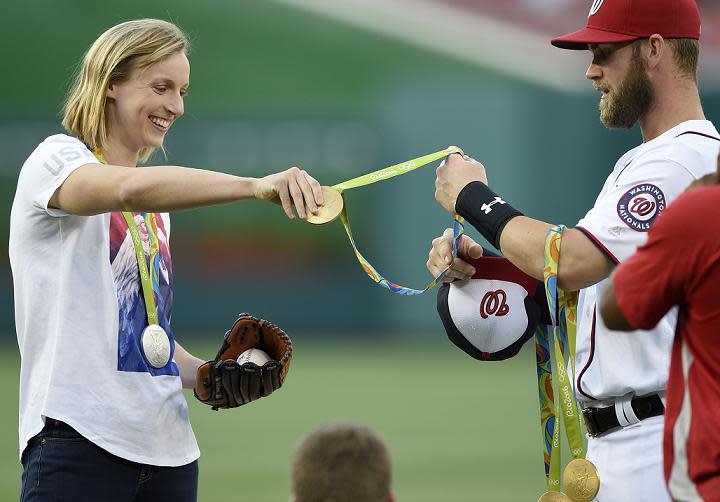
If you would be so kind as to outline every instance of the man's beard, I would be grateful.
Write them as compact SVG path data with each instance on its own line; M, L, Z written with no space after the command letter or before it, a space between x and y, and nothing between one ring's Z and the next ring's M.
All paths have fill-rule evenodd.
M645 70L643 60L638 53L633 55L629 70L623 80L616 89L605 95L604 99L600 103L600 119L607 128L631 128L649 110L654 98L654 90Z

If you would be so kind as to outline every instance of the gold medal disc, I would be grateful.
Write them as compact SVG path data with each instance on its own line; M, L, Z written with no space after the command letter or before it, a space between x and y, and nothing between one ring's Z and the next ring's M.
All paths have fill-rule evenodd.
M322 188L324 200L324 204L318 207L318 213L315 215L308 211L307 214L307 221L311 223L319 225L331 222L339 216L343 208L343 199L341 194L337 191L324 185Z
M548 491L539 498L537 502L571 502L571 500L568 496L561 492Z
M600 478L596 467L589 461L585 459L579 458L571 461L566 467L563 474L563 482L569 498L575 502L591 502L596 496L600 487Z

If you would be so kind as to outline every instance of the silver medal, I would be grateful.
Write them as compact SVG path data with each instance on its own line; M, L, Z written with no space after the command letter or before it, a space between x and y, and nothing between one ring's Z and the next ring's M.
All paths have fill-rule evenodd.
M146 359L153 368L162 368L169 363L171 351L170 340L167 334L163 328L156 324L151 324L145 328L142 334L142 349Z

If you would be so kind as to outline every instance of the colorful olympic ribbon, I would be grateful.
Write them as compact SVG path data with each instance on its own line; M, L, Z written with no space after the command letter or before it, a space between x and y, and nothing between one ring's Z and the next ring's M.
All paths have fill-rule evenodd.
M600 482L597 470L592 463L584 459L585 450L583 422L578 409L576 396L568 374L565 354L568 355L573 381L575 377L576 321L578 297L578 292L567 292L557 287L558 266L564 226L555 226L547 232L544 250L544 284L552 326L539 326L536 332L536 350L545 464L548 492L560 492L560 470L561 462L559 434L560 426L564 426L573 461L567 465L563 474L563 482L569 499L578 502L590 502L597 494ZM557 393L553 388L553 372L557 375ZM551 343L554 350L554 366L551 362Z
M553 385L553 375L550 345L551 334L547 325L538 325L536 329L535 338L536 359L540 409L540 417L543 440L543 460L548 491L560 491L560 448L559 423L556 411L557 407Z
M336 213L314 222L311 217L307 220L317 223L327 223L339 215L356 256L362 267L369 277L376 283L394 293L402 295L417 295L422 294L434 288L442 279L448 271L449 267L435 278L422 290L409 288L390 281L383 277L364 257L359 251L352 233L347 213L344 192L348 190L372 184L398 176L414 170L455 153L463 154L462 149L455 147L449 147L443 150L398 164L337 184L331 187L324 187L324 193L326 197L326 205ZM464 231L463 219L456 215L453 226L453 257L457 256L458 242ZM337 194L341 197L338 201Z

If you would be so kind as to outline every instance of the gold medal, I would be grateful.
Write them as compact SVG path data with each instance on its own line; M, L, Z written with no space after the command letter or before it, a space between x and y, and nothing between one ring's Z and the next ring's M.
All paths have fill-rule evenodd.
M596 467L589 461L585 459L579 458L570 462L566 467L563 474L563 483L570 499L575 502L591 502L596 496L600 487L600 478Z
M307 221L314 224L321 225L332 221L339 216L343 208L343 199L341 194L337 191L324 185L322 188L324 200L324 204L318 207L318 213L314 215L310 212L307 213Z
M571 500L568 496L561 492L548 491L539 498L537 502L571 502Z

